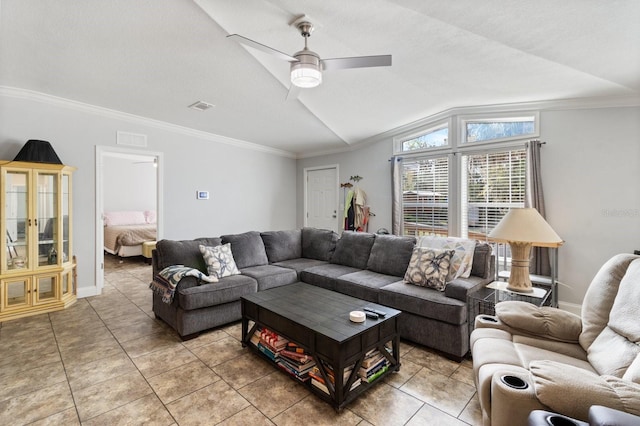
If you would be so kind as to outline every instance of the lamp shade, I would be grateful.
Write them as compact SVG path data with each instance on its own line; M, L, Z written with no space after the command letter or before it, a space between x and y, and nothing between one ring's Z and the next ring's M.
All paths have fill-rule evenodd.
M36 162L41 163L62 164L60 159L49 142L41 140L28 140L13 160L15 161Z
M502 219L494 229L488 235L493 241L518 242L524 242L529 243L534 246L551 247L557 247L564 242L545 220L535 208L516 208L510 210Z

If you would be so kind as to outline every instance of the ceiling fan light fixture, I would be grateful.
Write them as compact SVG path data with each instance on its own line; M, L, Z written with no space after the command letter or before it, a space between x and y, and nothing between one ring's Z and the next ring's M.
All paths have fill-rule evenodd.
M312 88L321 84L322 80L322 74L320 66L320 59L315 53L308 50L304 50L293 55L299 61L295 62L292 62L290 70L291 82L295 86L303 88Z

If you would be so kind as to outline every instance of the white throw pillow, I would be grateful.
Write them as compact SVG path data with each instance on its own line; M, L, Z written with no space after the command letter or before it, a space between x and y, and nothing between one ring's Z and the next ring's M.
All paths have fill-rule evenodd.
M219 279L228 276L240 274L232 254L231 248L231 244L229 243L222 245L213 247L201 245L198 246L202 254L206 265L207 265L208 275Z

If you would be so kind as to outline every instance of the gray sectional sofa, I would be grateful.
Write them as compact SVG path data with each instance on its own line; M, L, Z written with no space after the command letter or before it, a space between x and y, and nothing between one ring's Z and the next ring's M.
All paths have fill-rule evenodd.
M401 337L435 349L454 359L460 360L469 350L468 323L467 294L493 280L493 264L490 245L478 242L475 249L471 276L467 278L458 278L449 283L444 292L404 283L403 278L416 242L415 238L355 232L344 232L341 237L333 231L309 228L295 230L264 232L250 232L184 241L162 240L158 242L152 258L154 276L166 266L184 265L208 273L198 245L214 246L230 243L233 256L241 274L225 277L216 283L199 283L195 277L185 277L179 282L172 303L165 303L160 295L153 293L153 310L155 315L173 327L184 340L204 330L239 320L241 316L240 298L244 295L300 281L394 308L402 311L399 321Z

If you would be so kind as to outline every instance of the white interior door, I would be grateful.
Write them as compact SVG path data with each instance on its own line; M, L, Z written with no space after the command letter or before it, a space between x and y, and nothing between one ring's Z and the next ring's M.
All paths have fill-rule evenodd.
M331 230L338 232L340 228L339 223L340 215L338 209L338 171L337 166L329 166L325 168L311 169L305 169L306 177L305 226Z

